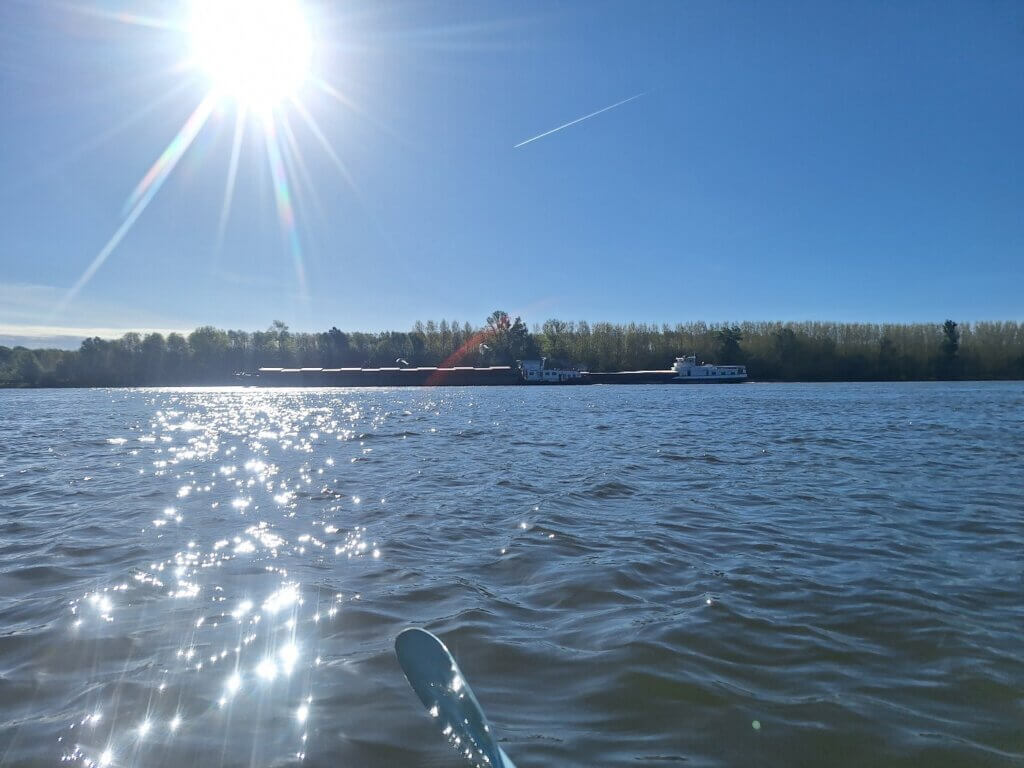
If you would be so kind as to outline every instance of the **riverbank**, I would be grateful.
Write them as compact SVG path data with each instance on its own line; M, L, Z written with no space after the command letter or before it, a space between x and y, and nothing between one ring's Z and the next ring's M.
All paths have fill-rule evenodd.
M336 387L359 388L410 387L463 387L468 386L491 387L527 387L556 388L568 386L658 386L672 383L666 380L635 381L615 380L616 374L604 374L577 384L566 383L552 384L525 384L520 381L496 381L440 380L428 383L404 379L371 381L367 380L338 382L297 377L290 380L282 379L271 382L255 378L164 383L130 384L43 384L37 385L0 383L0 391L47 391L109 389L127 390L145 388L174 389L208 388L227 389L266 388L313 388ZM744 382L701 382L713 384L879 384L1010 383L1024 381L1024 378L906 379L771 379L754 377Z
M542 359L601 374L623 371L655 371L666 368L680 355L693 355L699 361L746 366L751 377L761 381L855 381L1024 380L1024 324L1015 322L881 324L828 322L646 325L549 321L530 330L519 320L511 323L490 323L480 328L452 322L419 324L410 331L346 332L334 328L322 333L295 333L282 323L257 332L201 327L188 334L129 333L118 339L88 338L76 349L34 349L0 346L0 386L186 386L231 384L236 373L274 367L293 369L485 368L514 365L516 360Z

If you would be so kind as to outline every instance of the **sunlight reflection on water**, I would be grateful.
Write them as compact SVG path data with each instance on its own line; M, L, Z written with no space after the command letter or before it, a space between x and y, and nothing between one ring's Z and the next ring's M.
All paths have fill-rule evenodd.
M1022 385L947 385L746 386L735 389L593 387L571 390L159 391L0 392L10 439L0 443L0 621L0 759L7 765L68 763L86 766L440 765L445 755L440 723L417 708L393 656L392 639L412 623L428 627L450 647L518 764L571 766L661 764L793 766L828 761L832 768L870 764L951 766L1011 763L1022 755L1014 712L1024 674L1019 656L1021 523Z
M290 568L314 556L320 568L332 568L329 558L381 558L381 550L367 539L367 527L356 525L347 530L330 521L346 504L360 506L361 497L341 494L319 478L335 463L333 456L313 461L314 446L352 440L357 432L341 427L338 415L352 423L362 418L355 404L333 408L296 408L294 402L276 402L261 395L242 400L232 395L223 403L207 399L201 414L178 409L158 410L134 442L147 448L150 471L175 483L175 505L167 506L141 533L167 541L171 526L181 530L182 547L167 558L133 570L131 583L100 587L70 602L71 625L82 643L89 642L98 623L145 622L160 615L159 647L149 650L148 674L142 676L145 705L127 684L128 674L117 682L91 687L83 699L84 717L60 735L65 760L89 766L143 764L172 739L188 738L191 729L238 729L238 714L247 719L264 710L266 701L289 708L297 725L305 727L311 711L314 673L322 661L317 651L322 622L334 623L345 600L342 594L304 586L289 575ZM332 501L320 516L294 523L299 497ZM308 455L288 477L273 457L285 454ZM288 755L302 757L309 732L303 729L292 732ZM122 448L130 439L112 436L106 442ZM187 518L205 518L195 529L183 525ZM370 429L382 426L384 415L371 419ZM192 530L201 530L206 540L190 538ZM179 638L172 652L166 639ZM130 719L142 709L143 720ZM127 671L133 660L123 659Z

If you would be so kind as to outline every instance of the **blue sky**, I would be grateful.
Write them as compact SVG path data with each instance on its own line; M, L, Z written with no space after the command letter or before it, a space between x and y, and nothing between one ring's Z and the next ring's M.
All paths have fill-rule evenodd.
M848 321L1024 320L1024 6L1015 2L555 2L305 2L314 34L313 75L337 90L343 101L308 82L295 94L348 174L344 175L294 106L279 107L275 124L284 148L299 250L289 248L275 202L264 132L255 118L246 122L234 197L219 248L218 235L237 107L221 101L180 161L114 251L71 300L67 294L124 220L126 199L209 90L203 74L186 65L185 3L8 0L0 5L0 229L0 343L75 343L82 335L137 329L189 329L201 324L257 330L280 318L296 329L408 329L418 318L479 322L497 307L538 323L548 318L654 322L822 319ZM644 96L515 150L521 141L640 92ZM124 14L158 23L126 23Z

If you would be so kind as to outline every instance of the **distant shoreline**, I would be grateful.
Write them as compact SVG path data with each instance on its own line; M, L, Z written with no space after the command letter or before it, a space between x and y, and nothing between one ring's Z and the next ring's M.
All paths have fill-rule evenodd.
M501 387L520 389L546 389L612 387L631 387L700 389L709 386L716 388L727 388L766 384L908 384L931 383L940 384L1007 383L1024 382L1024 378L950 379L799 379L782 380L753 378L744 382L730 382L707 384L666 384L650 382L606 382L583 384L526 384L507 382L497 383L447 384L367 384L351 385L313 384L273 384L201 383L151 384L141 385L33 385L0 383L0 391L53 391L107 389L123 390L144 389L225 389L240 390L377 389L390 389L401 388L418 389L484 387L490 388Z
M752 322L710 325L702 322L662 325L568 322L552 319L530 329L521 319L496 310L481 327L454 321L418 323L409 331L345 332L335 327L320 333L291 332L284 323L276 322L264 331L221 330L207 325L188 334L128 333L117 339L88 338L75 350L13 348L0 346L0 387L88 387L221 386L238 384L235 374L273 368L390 371L431 367L456 369L510 367L518 361L546 359L551 367L583 370L598 374L623 371L656 371L668 369L677 357L686 355L721 366L745 366L752 381L776 382L934 381L947 380L1005 381L1024 380L1024 323L1006 322L885 324L812 322Z

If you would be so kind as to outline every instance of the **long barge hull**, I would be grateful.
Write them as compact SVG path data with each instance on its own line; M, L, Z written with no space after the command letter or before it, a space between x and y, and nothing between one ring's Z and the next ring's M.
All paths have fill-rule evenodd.
M582 383L587 384L664 384L671 383L676 376L675 372L671 370L665 371L632 371L610 372L584 372L582 378Z
M253 386L290 387L390 387L413 386L481 386L516 385L521 381L517 371L506 365L484 368L461 367L447 368L424 367L420 368L381 368L377 369L347 368L334 369L328 368L262 368L255 374L239 377L239 383Z
M446 368L385 368L373 369L351 368L262 368L255 374L249 374L238 377L237 383L253 386L288 387L390 387L413 386L481 386L540 385L524 382L515 369L507 366L496 366L485 368L462 367ZM596 384L634 385L639 384L688 384L741 383L737 379L695 377L690 379L677 377L675 370L661 371L583 372L581 378L555 383L544 383L543 386L572 386Z

